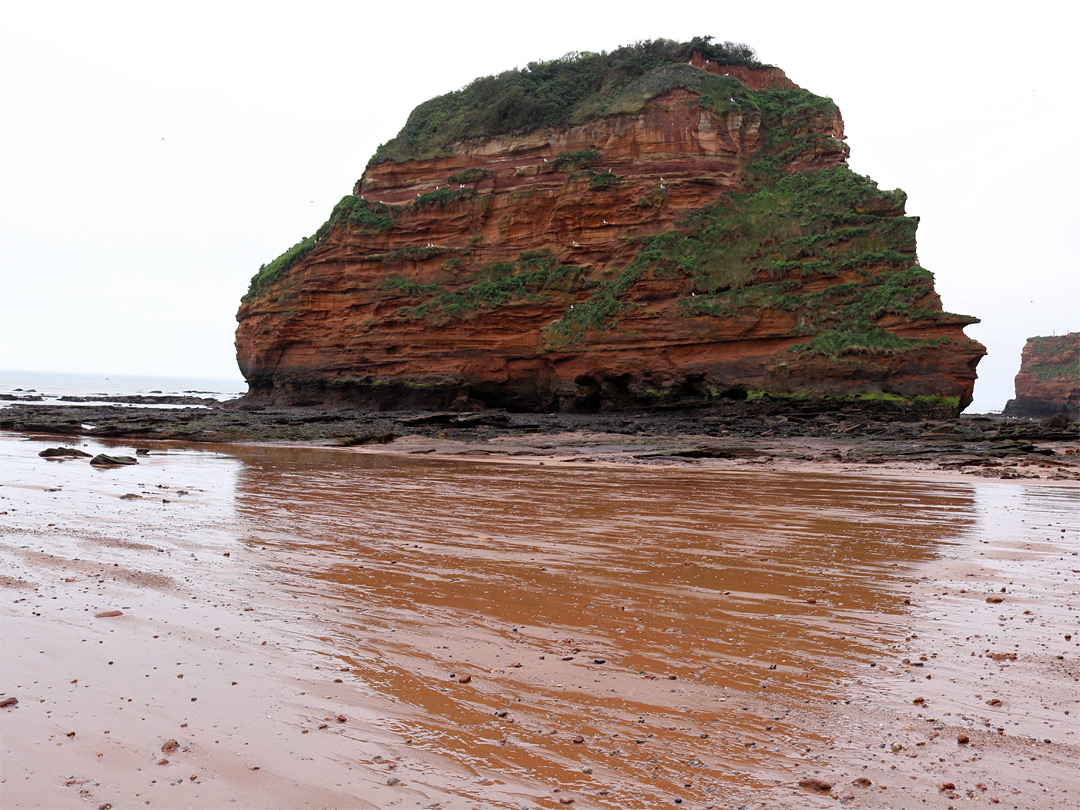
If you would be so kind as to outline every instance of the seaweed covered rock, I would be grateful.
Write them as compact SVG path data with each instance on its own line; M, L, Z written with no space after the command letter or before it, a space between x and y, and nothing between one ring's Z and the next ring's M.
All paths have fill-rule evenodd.
M134 465L139 463L136 458L129 456L115 456L101 453L93 457L89 463L93 466L100 467L110 467Z
M236 342L239 364L249 384L248 401L278 404L345 404L383 408L578 410L681 405L735 399L882 398L957 412L969 403L983 347L962 333L976 318L944 313L931 274L916 261L916 217L906 216L903 191L885 191L848 168L842 116L832 100L799 88L777 68L758 64L747 47L705 40L644 42L608 53L575 55L486 78L417 106L399 135L379 148L360 180L319 229L258 271L240 306Z

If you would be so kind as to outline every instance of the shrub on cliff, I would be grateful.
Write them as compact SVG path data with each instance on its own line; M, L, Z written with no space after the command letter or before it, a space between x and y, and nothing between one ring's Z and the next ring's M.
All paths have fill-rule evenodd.
M376 232L390 229L393 225L393 210L390 205L368 201L356 195L346 195L335 206L326 222L316 231L314 238L320 241L326 237L335 225L346 222L359 229L368 232Z
M309 253L316 245L316 236L303 238L272 261L268 263L261 265L259 270L252 278L245 299L251 298L267 288L284 275L285 271Z
M256 297L284 275L290 268L310 253L330 232L335 225L346 223L363 231L371 233L390 229L393 225L393 208L385 204L368 201L355 195L346 195L335 206L326 222L312 236L304 237L273 260L260 266L259 270L251 279L247 293L243 297L244 301Z

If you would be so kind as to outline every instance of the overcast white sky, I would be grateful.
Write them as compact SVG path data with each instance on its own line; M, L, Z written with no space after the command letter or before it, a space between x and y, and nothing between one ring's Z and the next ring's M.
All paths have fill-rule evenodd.
M908 213L920 216L920 262L933 273L946 309L982 318L966 332L988 346L971 410L997 409L1009 398L1025 337L1080 329L1080 284L1077 272L1080 106L1074 55L1080 12L1064 2L853 4L680 2L675 8L654 3L508 2L433 3L305 2L98 2L6 3L0 22L0 368L238 378L232 343L238 302L257 267L317 228L362 172L376 146L394 136L414 105L485 75L573 51L606 50L641 39L705 36L745 42L807 89L835 99L845 119L853 169L909 194Z

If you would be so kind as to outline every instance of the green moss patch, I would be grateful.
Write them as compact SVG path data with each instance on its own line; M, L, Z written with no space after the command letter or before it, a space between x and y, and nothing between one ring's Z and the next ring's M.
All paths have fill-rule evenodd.
M485 179L492 174L489 170L478 168L470 168L451 176L447 179L450 184L466 185L479 182Z
M564 296L584 285L584 268L557 264L555 257L542 253L522 253L516 261L488 265L475 272L473 282L453 289L437 284L412 284L402 279L389 279L382 285L385 291L406 295L418 299L417 304L397 309L396 314L404 318L424 320L439 326L453 320L466 319L480 312L500 307L545 302L559 296Z
M464 188L444 188L421 194L409 204L409 208L416 209L431 206L437 206L444 207L453 203L474 198L477 192L473 186Z
M596 150L580 150L561 154L548 164L551 170L573 172L591 167L599 160L600 156Z

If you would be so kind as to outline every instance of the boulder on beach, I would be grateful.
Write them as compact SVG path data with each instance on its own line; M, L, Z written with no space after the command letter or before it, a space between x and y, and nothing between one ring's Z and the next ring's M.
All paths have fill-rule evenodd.
M81 458L90 458L92 454L74 448L66 447L52 447L39 452L39 457L52 458L60 457Z
M134 457L128 456L112 456L105 454L99 454L91 459L90 464L96 466L120 466L137 464L138 462Z

